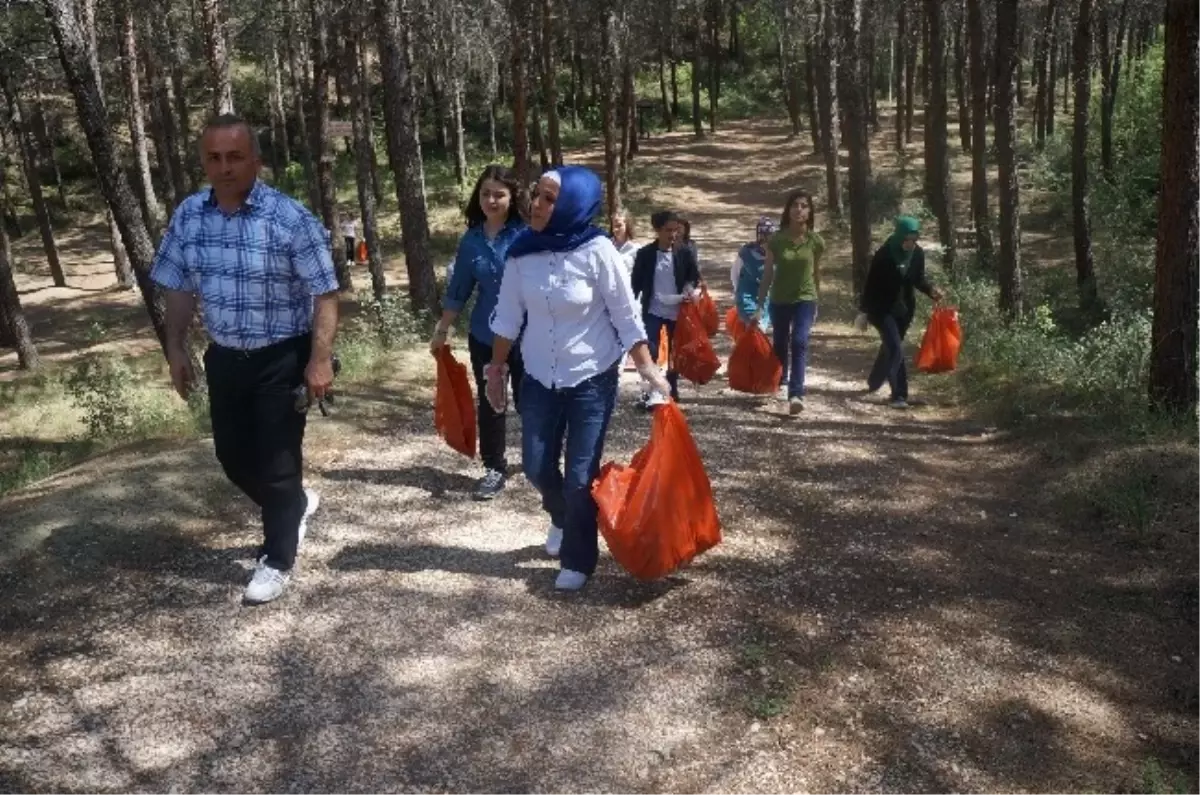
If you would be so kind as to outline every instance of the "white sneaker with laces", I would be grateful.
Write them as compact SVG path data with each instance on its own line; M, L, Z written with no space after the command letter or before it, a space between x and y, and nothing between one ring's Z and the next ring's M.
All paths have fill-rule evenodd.
M252 578L244 593L244 602L251 604L263 604L274 600L281 596L285 586L290 578L289 573L278 570L263 563L259 563L256 567Z
M563 530L552 523L548 531L545 546L546 552L550 557L557 558L560 553L563 537Z
M586 584L588 580L588 576L580 572L568 569L562 569L557 576L554 589L562 591L577 591L583 588Z

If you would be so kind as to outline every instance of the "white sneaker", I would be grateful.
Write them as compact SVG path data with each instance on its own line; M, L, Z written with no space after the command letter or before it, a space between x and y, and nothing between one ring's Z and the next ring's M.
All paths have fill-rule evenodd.
M548 531L545 547L547 553L550 557L555 558L559 556L563 539L563 530L552 523Z
M580 572L568 569L562 569L557 576L554 589L562 591L577 591L583 588L586 584L588 580L588 576Z
M306 499L306 506L299 525L298 534L297 551L304 540L307 532L307 521L318 509L320 502L319 494L314 490L310 488L305 488L304 492Z
M244 593L244 601L250 604L263 604L277 599L281 594L290 577L289 573L280 571L261 562L256 568L253 576Z

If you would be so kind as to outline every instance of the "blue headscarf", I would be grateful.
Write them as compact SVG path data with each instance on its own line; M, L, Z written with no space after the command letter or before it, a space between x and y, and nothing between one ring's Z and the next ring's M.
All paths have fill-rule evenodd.
M605 234L603 230L593 225L591 220L599 213L602 197L602 187L599 179L591 169L580 166L564 166L549 172L543 176L554 174L558 178L560 190L547 227L539 233L528 227L515 238L508 250L508 257L517 257L540 252L559 252L572 250L594 238Z

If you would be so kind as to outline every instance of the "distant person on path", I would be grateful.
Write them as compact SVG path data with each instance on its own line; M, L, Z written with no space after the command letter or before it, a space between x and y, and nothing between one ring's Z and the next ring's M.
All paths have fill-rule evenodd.
M356 260L356 253L358 229L358 222L352 214L346 214L343 219L340 225L345 247L345 258L348 265L353 265Z
M778 228L774 220L762 215L757 222L755 240L742 246L731 269L731 280L736 310L740 319L747 324L751 323L756 313L762 308L758 298L759 291L764 273L766 256L766 244ZM769 317L764 322L760 319L764 332L770 332L770 322Z
M530 228L513 241L491 327L494 334L492 359L486 371L488 400L498 412L506 409L509 351L527 322L520 344L525 367L521 393L524 472L542 497L542 506L552 520L545 547L549 555L560 557L560 571L554 586L560 590L579 591L594 572L598 559L597 507L589 490L600 469L606 432L617 398L620 360L630 351L641 375L664 397L670 388L652 359L636 303L616 248L600 228L591 225L600 208L603 187L590 169L570 165L548 172L539 179L531 204Z
M758 307L770 296L769 315L773 329L773 348L782 366L781 398L786 397L790 414L797 415L803 411L808 344L812 328L816 319L820 282L819 267L824 248L824 241L814 230L814 205L811 196L802 189L788 194L780 221L780 229L767 242L764 272L756 299ZM761 309L756 309L751 323L758 324L761 318Z
M657 360L661 329L666 328L669 345L673 345L675 328L681 303L692 300L700 280L699 268L692 249L679 243L683 220L674 211L664 210L654 214L650 219L656 234L656 241L640 248L637 252L631 281L634 296L641 301L642 318L649 341L649 353L652 359ZM678 374L672 367L667 373L671 399L678 400ZM643 404L649 408L650 391L643 394Z
M636 225L630 213L624 209L620 209L612 219L610 232L614 244L625 265L627 274L632 274L634 259L639 246L635 241L636 231Z
M490 327L490 319L497 302L510 244L526 227L523 217L527 203L516 173L504 166L494 164L486 167L478 179L465 210L468 228L461 240L443 301L443 312L430 342L430 351L434 354L447 343L449 330L473 293L478 292L470 318L468 349L476 381L479 452L486 472L476 486L474 497L478 500L491 500L505 489L508 472L505 414L493 411L485 397L484 369L492 357L493 334ZM520 385L524 370L519 348L513 347L507 361L515 403L520 404Z
M874 254L859 303L860 314L855 325L862 331L869 322L880 333L881 345L873 367L868 376L868 390L873 393L882 387L885 381L891 386L889 405L898 409L907 409L909 396L903 342L915 314L915 291L919 290L938 303L944 298L942 292L928 281L924 252L918 243L920 232L919 220L908 216L901 216L896 219L893 233Z
M196 381L185 340L198 295L201 301L203 322L212 342L204 354L215 453L229 479L261 508L264 538L244 600L250 603L269 602L282 594L311 516L319 505L317 492L302 487L302 447L308 404L327 395L333 380L332 348L338 317L338 287L326 229L301 204L257 180L262 164L256 138L245 120L230 114L212 119L203 130L200 155L211 187L189 197L175 211L153 264L151 277L166 293L167 357L175 390L185 399Z

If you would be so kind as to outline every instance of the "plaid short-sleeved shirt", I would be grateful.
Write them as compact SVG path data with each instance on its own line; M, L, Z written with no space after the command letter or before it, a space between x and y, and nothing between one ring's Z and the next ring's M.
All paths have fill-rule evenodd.
M155 258L150 278L165 289L190 292L200 297L205 328L216 345L249 351L312 331L313 297L338 290L329 244L329 235L317 219L298 202L258 181L240 209L228 215L219 208L210 189L190 196L176 209Z

